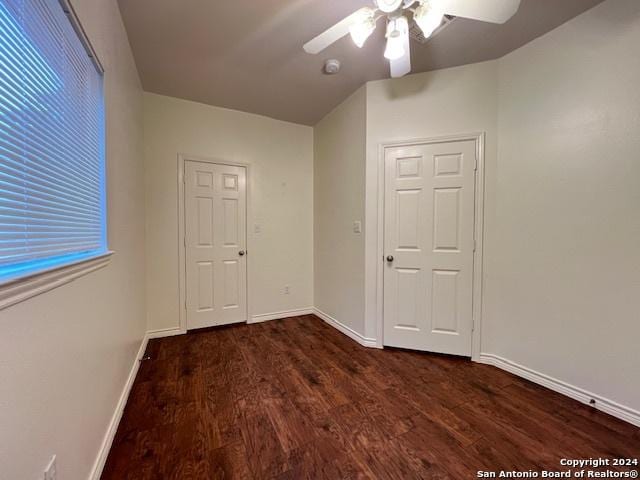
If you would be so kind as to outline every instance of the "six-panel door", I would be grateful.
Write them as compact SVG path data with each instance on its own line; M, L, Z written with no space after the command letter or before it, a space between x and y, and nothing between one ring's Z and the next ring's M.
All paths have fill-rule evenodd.
M474 241L474 216L476 145L473 140L388 148L385 152L385 194L384 345L436 352L470 356L472 340L472 292Z
M242 167L187 161L185 165L185 239L187 328L192 329L247 321L246 206L246 169Z

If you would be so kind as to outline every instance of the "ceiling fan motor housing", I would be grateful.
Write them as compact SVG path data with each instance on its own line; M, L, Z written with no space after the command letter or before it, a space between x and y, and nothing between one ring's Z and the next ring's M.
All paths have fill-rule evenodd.
M403 4L403 0L375 0L377 6L379 10L386 13L390 13L395 11L399 9Z

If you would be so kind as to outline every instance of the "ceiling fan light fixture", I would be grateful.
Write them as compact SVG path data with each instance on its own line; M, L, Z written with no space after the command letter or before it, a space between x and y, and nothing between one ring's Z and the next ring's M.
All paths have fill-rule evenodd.
M363 11L360 17L349 29L352 40L358 48L362 48L366 41L376 28L375 18L375 12L371 9L363 10Z
M400 38L389 38L385 49L384 56L389 60L396 60L403 57L405 53L404 51L404 47L403 43Z
M389 60L396 60L403 57L405 54L405 38L409 33L408 22L405 16L400 16L396 18L390 19L387 28L387 42L384 56Z
M417 7L414 13L414 19L415 21L422 31L425 38L429 38L441 24L445 13L441 6L441 2L438 0L426 0Z

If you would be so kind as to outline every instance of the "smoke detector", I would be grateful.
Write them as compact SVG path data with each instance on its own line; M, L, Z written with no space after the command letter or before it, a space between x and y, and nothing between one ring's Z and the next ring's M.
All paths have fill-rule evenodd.
M341 64L339 60L335 59L330 59L325 62L324 71L327 75L332 75L337 74L340 70Z

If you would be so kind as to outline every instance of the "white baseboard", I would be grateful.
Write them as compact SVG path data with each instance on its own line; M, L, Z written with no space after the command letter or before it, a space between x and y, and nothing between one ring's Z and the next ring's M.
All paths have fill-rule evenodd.
M313 313L313 307L307 307L307 308L291 310L270 313L264 314L253 315L248 323L258 323L273 320L301 316L305 315L309 315Z
M479 363L492 365L574 399L586 404L590 404L591 400L595 400L595 408L627 422L640 427L640 412L626 406L621 405L611 400L531 369L496 355L484 353L480 353Z
M340 322L336 319L316 308L314 308L312 312L326 323L343 333L363 346L370 348L379 348L375 339L365 337L349 327Z
M147 338L150 339L162 338L186 334L186 331L176 327L177 328L168 328L164 329L152 330L147 332Z
M100 480L102 473L104 467L122 416L131 390L135 380L140 364L140 360L144 355L149 339L149 334L145 334L142 341L123 389L109 424L97 457L95 461L89 477L90 480Z

